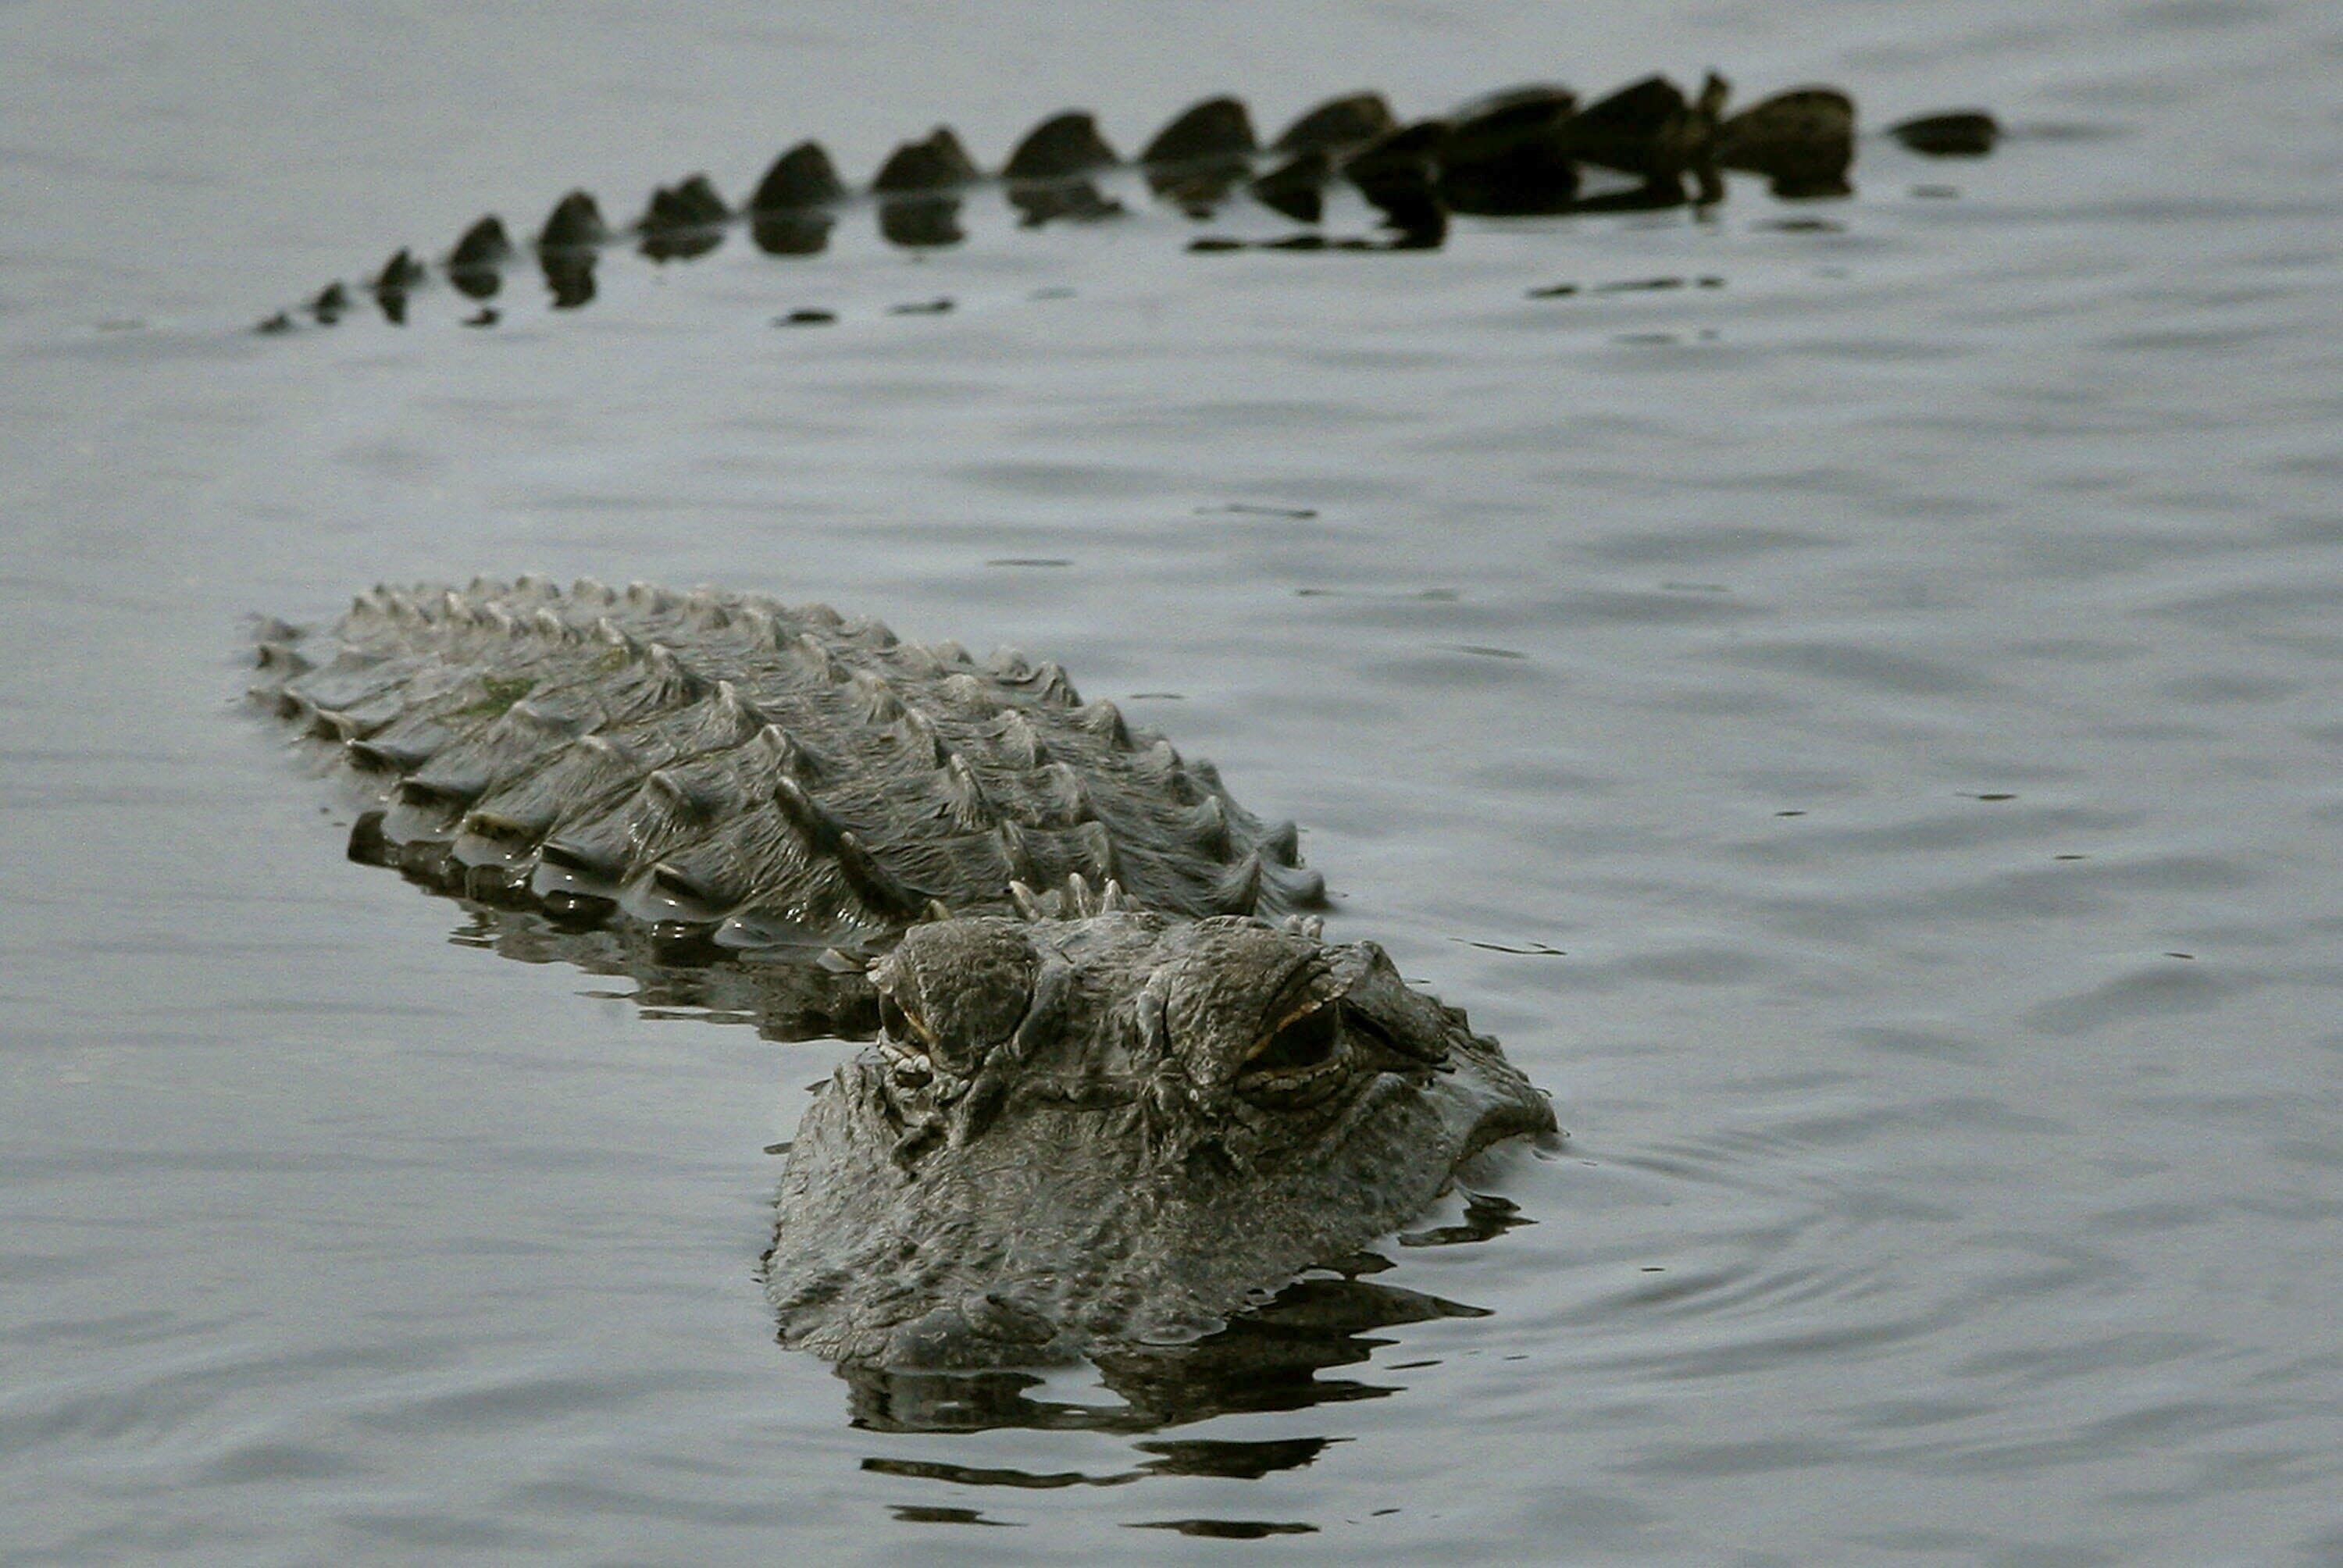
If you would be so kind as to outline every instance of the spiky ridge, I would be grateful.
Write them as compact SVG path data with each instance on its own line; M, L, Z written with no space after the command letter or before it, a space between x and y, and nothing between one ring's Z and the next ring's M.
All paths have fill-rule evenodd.
M1111 702L1082 703L1060 667L1004 651L980 666L958 645L901 643L882 625L753 595L552 583L528 578L365 593L328 633L266 623L258 635L259 698L338 754L379 804L353 830L352 853L478 895L540 904L568 917L622 917L743 947L873 943L930 913L1011 912L1031 904L1029 889L1118 883L1138 907L1180 915L1274 913L1323 898L1317 874L1299 869L1291 823L1267 829L1230 798L1209 762L1187 762L1160 736L1130 728Z

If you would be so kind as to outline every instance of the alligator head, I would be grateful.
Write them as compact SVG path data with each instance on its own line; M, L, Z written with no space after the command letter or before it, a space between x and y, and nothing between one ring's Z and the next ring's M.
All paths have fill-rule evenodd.
M806 1113L784 1171L767 1278L784 1342L850 1362L913 1366L988 1366L1062 1360L1096 1346L1192 1340L1315 1264L1346 1255L1411 1218L1444 1189L1461 1163L1499 1138L1554 1130L1550 1105L1458 1011L1409 987L1374 944L1328 944L1312 926L1232 917L1190 920L1111 909L1078 920L957 919L916 927L872 969L883 1029L875 1043L840 1069Z

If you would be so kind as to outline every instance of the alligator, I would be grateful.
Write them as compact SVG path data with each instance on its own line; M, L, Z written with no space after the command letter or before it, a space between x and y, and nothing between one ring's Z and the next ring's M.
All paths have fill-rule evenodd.
M1728 83L1712 71L1693 95L1654 75L1584 105L1567 87L1541 83L1493 92L1438 116L1402 123L1380 93L1354 92L1315 106L1264 145L1240 99L1211 96L1175 116L1125 165L1089 113L1071 110L1049 116L1021 139L991 180L1027 226L1110 218L1129 209L1108 186L1127 170L1147 193L1205 220L1239 193L1303 230L1262 241L1213 234L1192 240L1191 250L1374 251L1433 249L1443 244L1451 216L1502 216L1707 206L1725 197L1724 170L1760 176L1785 199L1845 195L1855 144L1855 105L1840 88L1795 87L1727 114ZM656 190L633 223L613 228L590 193L576 189L560 199L528 244L555 309L575 309L593 301L599 255L629 241L654 262L685 261L711 253L737 226L768 256L801 257L823 251L841 214L867 205L889 243L915 250L959 244L963 199L988 178L949 126L896 147L860 194L851 191L820 143L806 140L783 152L738 208L701 172ZM298 309L276 312L257 326L265 333L290 332L303 320L330 327L371 297L387 320L399 326L436 270L412 248L400 247L370 278L330 283ZM499 216L488 214L469 226L438 262L436 274L477 308L467 325L495 326L505 274L524 254ZM2000 128L1983 110L1927 114L1891 126L1887 135L1927 156L1975 156L1991 150ZM1336 186L1351 186L1381 217L1376 234L1332 238L1317 230ZM819 322L823 312L783 319Z
M744 594L522 579L451 588L373 589L327 630L261 623L255 692L362 801L348 852L485 904L533 911L552 928L623 933L673 960L756 974L789 999L772 1032L876 1035L822 1087L788 1151L765 1277L783 1342L860 1367L980 1369L1196 1340L1317 1264L1348 1256L1425 1208L1490 1144L1556 1131L1549 1102L1461 1012L1407 985L1373 942L1330 943L1317 917L1324 883L1302 863L1292 823L1264 824L1232 799L1215 769L1077 692L1056 663L900 641L881 624Z

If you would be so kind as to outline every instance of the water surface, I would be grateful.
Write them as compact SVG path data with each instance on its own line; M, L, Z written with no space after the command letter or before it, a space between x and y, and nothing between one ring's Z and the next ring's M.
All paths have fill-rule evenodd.
M2343 1556L2343 1143L2339 1012L2343 298L2342 25L2311 4L1489 5L1175 6L1068 35L1047 7L697 8L693 17L237 5L0 8L0 1547L24 1561L458 1556L1093 1559L1105 1551L1601 1562L2333 1562ZM1321 1277L1274 1313L1210 1374L1088 1368L975 1391L859 1384L779 1347L755 1276L781 1141L842 1046L777 1046L625 979L499 956L497 930L342 856L337 809L233 702L240 615L323 616L375 580L524 571L749 588L882 615L906 635L1021 646L1220 767L1251 809L1302 819L1345 938L1375 937L1554 1091L1570 1144L1512 1158L1444 1212L1373 1274ZM697 168L738 195L785 142L819 134L852 177L940 120L991 161L1044 112L1083 103L1126 149L1206 91L1242 92L1265 124L1366 83L1417 113L1527 75L1603 87L1716 64L1752 95L1815 78L1849 86L1867 121L1979 102L2015 132L1988 161L1936 163L1867 139L1848 199L1785 205L1745 181L1715 212L1461 223L1436 254L1190 254L1176 215L1026 232L971 202L964 245L912 256L845 227L824 256L784 263L735 243L689 267L611 260L592 309L256 337L253 320L495 208L522 225L582 182L615 214Z

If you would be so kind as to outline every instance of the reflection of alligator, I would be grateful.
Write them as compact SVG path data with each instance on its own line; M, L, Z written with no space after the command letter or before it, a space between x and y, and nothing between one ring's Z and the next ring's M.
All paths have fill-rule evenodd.
M1653 209L1721 200L1725 169L1763 176L1787 198L1845 194L1855 147L1855 105L1844 92L1822 86L1789 90L1728 115L1726 83L1712 72L1694 96L1654 75L1583 106L1566 88L1543 84L1491 94L1440 117L1401 125L1379 94L1350 94L1311 109L1262 147L1243 105L1231 97L1209 98L1182 114L1149 141L1135 162L1146 189L1198 218L1208 217L1240 188L1265 208L1304 226L1321 223L1330 188L1347 183L1382 215L1382 235L1332 241L1311 231L1270 243L1283 249L1425 249L1442 244L1450 215L1495 216ZM556 308L575 308L593 299L598 253L630 239L654 261L685 260L712 252L737 222L766 254L799 256L823 251L840 213L855 200L820 145L808 140L783 153L737 211L702 174L657 190L633 225L613 231L591 195L575 190L554 207L531 246ZM996 177L1025 224L1108 217L1125 209L1106 186L1122 165L1088 113L1066 112L1044 120L1020 142ZM899 146L874 176L866 196L889 242L913 249L958 244L962 198L984 176L950 130ZM492 325L504 273L520 255L501 220L490 215L467 229L439 267L449 285L480 307L471 324ZM390 322L404 322L409 297L430 280L431 268L403 248L364 285L331 284L303 307L307 317L330 325L369 293ZM1989 115L1966 110L1906 120L1889 132L1910 148L1936 156L1987 152L1998 133ZM263 331L291 330L296 313L283 311L260 324ZM1608 170L1598 189L1582 171ZM1196 248L1231 248L1225 238Z
M1393 1388L1328 1374L1366 1362L1375 1348L1389 1342L1375 1331L1433 1319L1483 1317L1486 1311L1359 1277L1353 1273L1391 1266L1371 1252L1342 1262L1344 1278L1316 1271L1199 1342L1166 1346L1128 1344L1098 1350L1092 1357L1103 1382L1122 1402L1066 1402L1036 1394L1042 1379L1028 1372L994 1370L975 1374L852 1363L841 1367L857 1425L881 1431L971 1431L1007 1426L1140 1432L1231 1414L1284 1411L1382 1397ZM1191 1453L1186 1463L1151 1463L1149 1470L1212 1474ZM1224 1445L1253 1450L1256 1461L1277 1459L1254 1443ZM1290 1462L1305 1464L1316 1452L1305 1446ZM1256 1463L1255 1475L1289 1464ZM1174 1451L1214 1445L1164 1444Z
M786 1167L768 1281L784 1340L853 1363L990 1365L1195 1339L1316 1261L1344 1256L1421 1211L1489 1142L1554 1128L1549 1105L1458 1012L1407 987L1373 944L1329 945L1311 921L1263 918L1321 901L1320 879L1300 866L1291 823L1268 829L1233 802L1212 768L1127 725L1111 703L1081 704L1056 665L898 642L883 627L745 596L519 584L363 596L327 637L269 622L260 632L261 695L377 802L352 831L351 855L563 925L633 934L661 958L769 978L733 985L777 1034L847 1031L876 1011L878 1044L840 1069L805 1116Z

